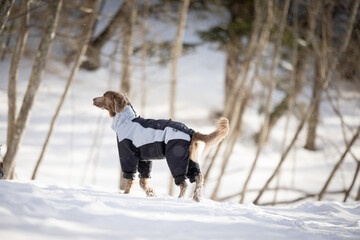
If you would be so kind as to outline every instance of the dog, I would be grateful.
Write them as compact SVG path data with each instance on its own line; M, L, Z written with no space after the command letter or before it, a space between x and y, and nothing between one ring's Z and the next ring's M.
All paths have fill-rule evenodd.
M229 129L229 122L227 118L222 117L217 122L217 129L213 132L209 134L203 134L187 127L185 124L169 120L163 120L145 119L137 116L127 96L119 92L111 91L107 91L101 96L93 99L93 105L97 107L108 111L110 117L113 118L112 129L116 132L118 149L123 176L126 180L125 194L129 194L137 171L139 172L140 186L148 196L155 196L153 188L149 186L148 182L152 167L152 160L165 158L175 182L180 188L179 198L183 198L187 187L186 179L189 178L191 183L196 182L193 198L198 203L202 197L203 179L197 159L198 143L200 141L205 143L205 150L220 143L228 133Z

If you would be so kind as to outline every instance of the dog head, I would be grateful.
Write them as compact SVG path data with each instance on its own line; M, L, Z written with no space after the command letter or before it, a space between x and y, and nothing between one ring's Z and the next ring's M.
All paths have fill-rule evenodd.
M112 91L108 91L103 94L103 96L97 97L93 99L93 105L102 109L108 110L110 117L113 117L118 113L122 112L125 108L126 106L130 104L130 103L126 95L118 92Z

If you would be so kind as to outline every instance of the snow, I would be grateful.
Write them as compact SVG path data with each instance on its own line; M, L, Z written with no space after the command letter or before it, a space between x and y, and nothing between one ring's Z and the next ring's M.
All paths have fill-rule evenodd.
M250 204L241 205L227 202L216 202L206 199L199 203L186 199L178 199L167 196L160 196L156 198L146 198L144 193L135 191L132 195L125 195L110 191L106 191L93 187L67 187L56 185L46 185L36 182L0 181L0 229L1 239L34 239L38 240L47 239L160 239L309 239L359 239L360 233L360 203L311 202L285 207L261 207Z

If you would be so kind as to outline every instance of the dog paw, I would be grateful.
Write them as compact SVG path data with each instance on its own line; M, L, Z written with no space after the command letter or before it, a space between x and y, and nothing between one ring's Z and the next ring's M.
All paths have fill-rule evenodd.
M154 190L151 188L146 191L146 195L149 197L157 197Z

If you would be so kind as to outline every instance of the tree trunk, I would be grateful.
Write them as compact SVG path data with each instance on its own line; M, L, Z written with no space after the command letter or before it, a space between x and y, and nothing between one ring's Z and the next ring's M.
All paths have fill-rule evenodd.
M86 29L83 32L85 36L81 39L82 43L81 47L78 52L77 57L75 62L71 73L68 79L67 83L60 101L55 113L52 119L48 133L38 160L32 175L32 179L33 181L36 177L39 167L41 163L53 131L53 129L67 95L73 82L75 74L78 72L81 63L81 59L86 52L87 47L92 35L94 25L95 25L99 10L101 0L97 0L93 4L93 9L91 17L89 19L89 24L86 25Z
M272 94L274 90L276 85L275 75L275 70L278 66L280 55L280 50L286 23L286 19L287 17L290 4L290 0L286 0L284 4L280 25L280 27L275 45L274 54L270 71L269 80L269 87L268 85L269 90L266 101L264 121L263 127L261 129L259 142L254 160L244 184L243 188L243 192L240 199L240 203L243 203L247 189L247 187L254 171L259 157L265 144L265 139L268 133L269 124L270 118L270 111L272 100ZM273 14L270 10L268 14ZM272 9L272 5L268 7ZM268 27L270 28L273 26L271 25Z
M0 4L0 36L5 26L8 19L9 14L15 0L3 0Z
M123 27L123 32L122 55L122 62L121 83L120 90L124 93L130 93L131 83L131 68L132 70L131 62L131 58L133 54L133 30L136 18L137 4L137 0L126 0L125 4L126 6L124 10L125 12L125 17Z
M170 93L170 118L175 119L175 104L176 98L177 66L178 60L181 55L183 42L183 37L185 30L187 18L187 14L190 0L183 0L182 5L179 9L179 18L177 28L177 30L174 42L171 52L171 70Z
M11 175L10 173L14 170L16 155L24 133L27 123L29 119L34 101L37 94L44 73L48 55L51 49L52 45L55 35L55 31L57 24L62 4L62 0L57 0L49 2L49 12L46 21L46 26L43 32L39 46L34 63L32 71L28 85L18 117L16 120L14 128L14 134L12 138L11 144L8 148L4 158L4 164L5 178L10 179Z
M259 201L264 192L267 190L269 185L274 178L278 173L279 172L282 165L284 163L286 159L288 154L294 145L305 123L307 122L314 107L314 103L312 102L311 102L307 110L299 124L293 137L290 144L289 145L283 153L277 166L270 177L268 179L265 184L259 192L258 195L253 202L254 204L258 204Z
M14 128L16 116L16 108L17 110L16 101L16 96L18 76L20 62L23 54L28 35L28 29L29 17L30 17L29 13L30 1L26 0L21 2L21 10L26 13L26 14L21 17L15 48L13 52L9 74L8 93L8 118L7 141L7 146L10 146L12 137L14 134Z
M360 125L357 129L356 133L353 136L350 142L348 143L344 152L341 156L339 160L335 165L326 182L321 190L319 194L318 199L320 201L322 200L325 193L327 189L337 170L339 169L347 154L350 150L353 145L358 139L360 132Z
M313 89L312 102L314 102L314 107L309 120L308 125L307 136L307 140L304 148L312 151L316 151L315 139L316 141L316 132L318 123L320 106L321 101L321 97L323 90L322 83L322 79L320 73L320 64L321 63L317 62L316 67L316 73L314 78Z

